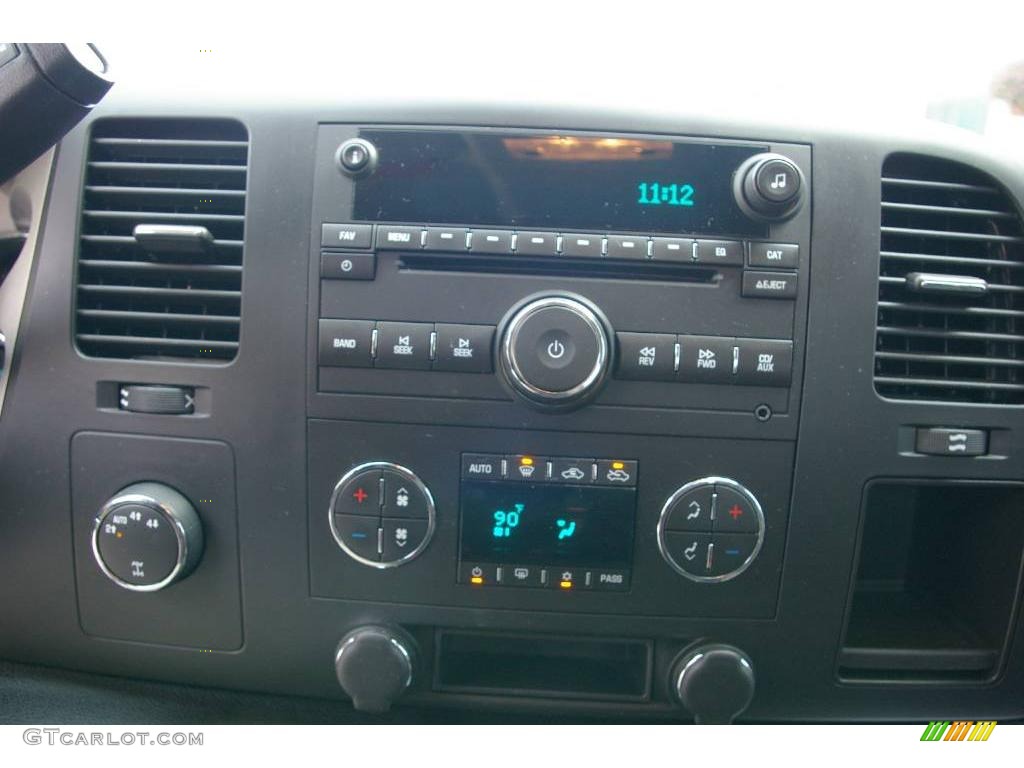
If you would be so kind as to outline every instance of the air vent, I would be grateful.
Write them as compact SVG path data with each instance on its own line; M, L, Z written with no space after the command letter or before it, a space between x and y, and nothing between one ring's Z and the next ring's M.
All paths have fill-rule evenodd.
M1006 192L992 178L971 167L939 158L899 153L886 159L882 173L881 247L878 320L875 362L875 386L880 395L902 399L1004 404L1024 403L1024 235L1020 214Z
M239 339L248 148L248 132L239 122L223 120L159 119L106 119L93 124L85 179L77 276L76 338L80 351L92 357L158 360L207 359L221 361L236 357Z

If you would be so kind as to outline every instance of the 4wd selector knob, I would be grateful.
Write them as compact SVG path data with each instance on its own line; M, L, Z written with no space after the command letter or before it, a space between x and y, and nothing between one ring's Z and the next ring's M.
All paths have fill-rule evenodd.
M595 396L604 382L611 365L610 328L598 309L579 298L562 295L549 295L531 299L511 311L503 324L499 354L502 372L513 390L531 404L546 408L566 408L580 405Z
M203 548L203 529L198 515L190 502L178 491L160 483L144 482L126 487L105 504L95 519L92 543L94 558L104 574L119 587L138 592L153 592L164 588L188 575L199 562Z

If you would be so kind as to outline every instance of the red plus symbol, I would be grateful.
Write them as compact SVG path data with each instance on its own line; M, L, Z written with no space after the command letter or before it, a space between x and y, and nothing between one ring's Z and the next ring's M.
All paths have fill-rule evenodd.
M735 521L741 516L742 516L743 512L739 505L733 505L729 512L729 513Z
M368 494L364 490L362 487L359 487L353 496L360 505L368 498Z

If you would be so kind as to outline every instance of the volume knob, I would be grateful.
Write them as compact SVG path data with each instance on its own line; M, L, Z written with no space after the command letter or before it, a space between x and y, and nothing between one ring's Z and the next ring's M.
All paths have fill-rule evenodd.
M762 153L752 157L741 165L734 178L734 194L739 205L750 217L764 221L780 221L795 215L802 201L804 181L801 172L793 161L782 155L771 153Z

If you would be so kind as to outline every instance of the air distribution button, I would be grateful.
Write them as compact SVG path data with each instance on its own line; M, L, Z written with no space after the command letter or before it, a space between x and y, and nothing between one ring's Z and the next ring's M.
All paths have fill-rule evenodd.
M531 301L514 312L504 325L500 352L503 373L515 392L532 403L543 406L562 406L579 404L596 394L606 377L610 365L611 349L608 329L596 310L579 300L565 296L548 296Z

